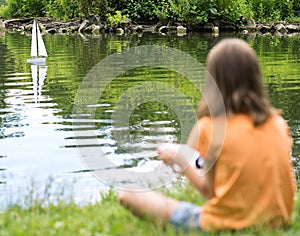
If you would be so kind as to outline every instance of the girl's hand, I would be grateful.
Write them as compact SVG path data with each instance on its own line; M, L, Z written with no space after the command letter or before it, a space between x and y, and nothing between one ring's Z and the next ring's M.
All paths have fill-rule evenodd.
M167 165L171 166L175 172L182 173L183 173L188 166L192 164L194 165L195 161L200 155L196 150L187 145L183 144L175 144L168 143L164 144L161 144L158 149L157 151L159 159L161 160Z
M179 150L180 145L179 144L165 143L166 144L162 144L158 147L157 151L159 159L163 161L166 165L170 165L171 160L175 157Z

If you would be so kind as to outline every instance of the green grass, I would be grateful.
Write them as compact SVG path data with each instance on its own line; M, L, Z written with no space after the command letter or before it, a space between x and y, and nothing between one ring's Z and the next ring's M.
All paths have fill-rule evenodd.
M176 233L171 226L163 226L156 222L152 222L140 219L134 216L118 204L115 193L111 191L103 196L102 201L98 203L83 206L79 206L71 202L61 202L46 207L42 207L39 201L35 201L32 206L26 209L16 205L0 213L0 236L12 235L16 236L21 235L28 235L32 236L37 235L55 236L82 235L102 235L128 235L132 236L137 235L175 235ZM269 231L262 229L258 231L247 231L235 233L234 235L278 235L283 236L288 235L292 236L296 235L300 235L300 192L297 192L293 214L293 220L292 224L289 228L277 230ZM190 186L182 190L168 194L180 199L188 200L196 197L196 193ZM200 235L195 232L192 232L188 235ZM222 233L219 235L231 235L231 233ZM199 200L198 205L202 202L201 198L197 197ZM176 235L184 235L180 233Z

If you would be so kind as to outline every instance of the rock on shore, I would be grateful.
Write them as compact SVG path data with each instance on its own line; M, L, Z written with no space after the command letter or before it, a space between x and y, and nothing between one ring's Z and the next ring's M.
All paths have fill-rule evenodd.
M280 35L291 34L300 34L300 24L291 24L283 22L280 22L276 24L270 24L270 25L258 23L253 20L248 20L246 25L241 26L237 26L231 23L217 21L203 24L193 25L184 25L180 23L175 23L172 25L166 25L159 23L156 25L139 25L133 24L129 19L126 23L116 27L109 26L106 22L101 22L96 16L82 21L76 20L65 22L57 22L47 18L37 18L37 20L43 33L53 34L58 33L71 34L75 33L84 34L91 34L96 35L109 32L118 34L131 33L154 32L158 32L163 34L168 33L176 33L179 35L184 35L188 32L210 32L214 34L225 31L230 32L241 32L246 35L248 32L269 33ZM16 19L7 19L9 20L0 19L0 31L29 32L31 31L33 18L20 18Z

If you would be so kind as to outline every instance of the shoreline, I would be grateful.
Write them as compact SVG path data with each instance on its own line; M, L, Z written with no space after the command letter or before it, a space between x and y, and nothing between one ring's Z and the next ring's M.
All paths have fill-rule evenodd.
M237 33L241 33L246 35L249 33L266 34L270 34L278 36L300 36L300 23L289 23L285 22L269 23L260 23L253 20L249 20L246 25L237 26L231 23L214 21L216 22L210 22L203 24L191 24L173 23L164 24L160 22L156 24L140 24L132 23L130 20L120 26L112 27L105 22L101 22L95 15L90 19L82 20L60 21L56 21L46 17L32 18L0 19L0 32L14 32L21 33L26 32L30 33L33 19L37 20L40 26L42 33L50 34L54 34L58 33L63 34L75 34L98 35L108 33L112 33L118 35L140 33L148 32L166 34L166 33L175 34L179 36L183 36L190 32L211 33L217 36L220 32Z

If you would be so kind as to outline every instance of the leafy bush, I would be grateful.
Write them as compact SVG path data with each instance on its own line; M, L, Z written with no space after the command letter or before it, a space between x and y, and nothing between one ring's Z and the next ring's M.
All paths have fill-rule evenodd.
M9 18L10 16L8 14L8 7L5 5L0 5L0 17L2 17Z
M154 23L158 21L177 21L189 23L202 23L215 20L223 20L234 23L242 23L248 18L253 18L260 21L275 21L289 19L299 19L300 11L300 0L201 0L6 0L7 6L0 6L0 16L8 17L33 16L49 16L59 20L80 19L87 18L92 15L99 15L101 20L107 20L111 21L114 14L119 10L122 15L127 15L134 21L140 23L146 22L149 23ZM2 4L5 0L0 0Z
M216 18L225 20L234 23L241 22L246 20L246 18L251 18L252 16L250 7L245 0L235 1L237 0L203 0L199 1L195 0L167 0L168 4L163 5L162 10L160 13L160 19L178 20L188 22L195 22L202 23L216 19Z
M197 18L198 10L197 1L193 0L166 0L161 2L161 6L160 9L157 9L156 12L157 15L160 20L171 20L176 21L193 22L198 21Z
M81 11L80 13L80 7L81 7L79 2L70 0L50 0L47 6L46 13L47 11L47 16L51 16L57 19L62 19L66 20L68 19L84 17L84 15Z
M81 10L85 16L95 15L99 15L102 20L106 19L107 10L108 6L108 0L81 0Z
M99 15L103 20L106 14L107 4L107 0L76 0L78 1L70 0L48 0L48 3L46 9L46 14L57 19L62 19L66 20L71 19L81 19L87 17L91 15Z
M300 17L300 0L294 0L293 3L293 8L295 16L296 16Z
M204 0L199 2L199 11L197 18L199 21L206 22L215 18L218 16L217 3L215 0Z
M154 22L158 20L157 11L157 10L161 9L161 6L168 0L111 0L108 4L108 10L111 14L117 11L120 11L125 14L128 14L130 18L134 21L141 22Z
M251 0L250 2L252 9L254 13L254 18L260 21L274 21L283 20L287 18L288 17L292 17L295 15L293 14L297 12L297 5L298 7L298 15L299 13L299 5L300 1L298 0Z
M109 24L113 27L119 26L126 22L127 18L128 20L128 15L126 14L127 15L122 15L121 11L116 11L114 15L111 15L109 12L107 15L107 19Z
M13 17L32 16L43 16L45 15L44 11L46 4L46 0L6 0L7 6L3 8L4 12L2 14L7 17Z
M218 0L217 7L220 17L230 22L235 22L233 23L241 22L239 23L245 22L246 19L251 19L252 17L252 12L250 7L247 3L246 0L238 0L240 1L232 0L228 0L222 1Z

